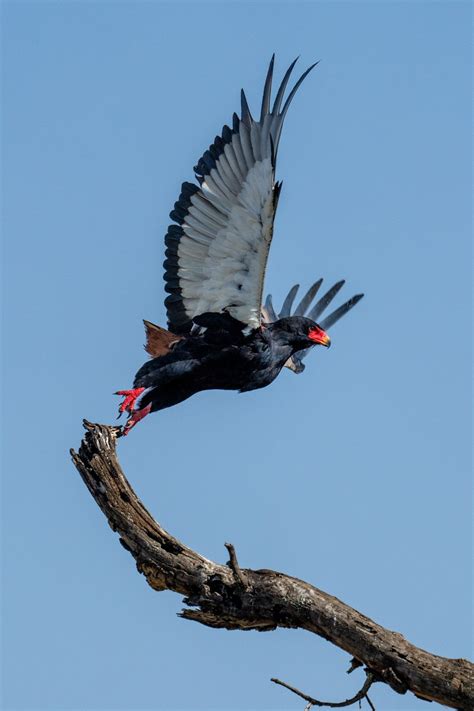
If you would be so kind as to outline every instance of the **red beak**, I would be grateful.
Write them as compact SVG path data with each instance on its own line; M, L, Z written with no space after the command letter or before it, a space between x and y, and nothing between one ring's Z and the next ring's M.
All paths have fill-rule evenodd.
M308 336L310 340L317 344L322 345L328 348L331 344L330 338L324 330L318 327L315 327L309 330Z

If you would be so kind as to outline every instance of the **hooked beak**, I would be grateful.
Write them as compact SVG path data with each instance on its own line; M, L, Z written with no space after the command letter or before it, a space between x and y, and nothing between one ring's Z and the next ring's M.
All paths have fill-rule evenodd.
M311 341L316 344L322 345L329 348L331 344L331 341L327 333L322 329L318 327L314 327L309 331L308 336Z

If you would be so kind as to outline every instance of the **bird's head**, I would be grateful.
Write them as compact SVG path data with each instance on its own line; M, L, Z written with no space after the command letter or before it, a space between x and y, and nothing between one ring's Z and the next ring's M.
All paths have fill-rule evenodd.
M331 342L329 337L325 331L316 323L311 319L301 316L291 316L277 320L270 325L273 337L281 343L291 346L294 352L309 348L315 345L322 345L329 348Z

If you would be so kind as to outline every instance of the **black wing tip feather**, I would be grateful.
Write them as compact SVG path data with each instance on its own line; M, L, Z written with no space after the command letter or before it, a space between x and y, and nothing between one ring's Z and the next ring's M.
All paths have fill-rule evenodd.
M181 188L180 196L174 205L174 209L170 213L170 218L181 225L183 222L189 208L192 203L190 198L199 190L199 186L193 183L187 182L183 182Z
M317 62L308 68L298 79L288 95L286 99L280 114L282 118L284 118L293 99L298 89L306 77L312 70L316 66Z
M250 130L253 120L253 118L251 114L245 93L243 88L241 89L241 120Z
M347 303L351 305L349 306L348 310L349 310L354 307L357 303L359 303L364 296L365 295L364 293L360 293L353 296Z
M321 297L320 301L322 302L327 300L328 305L329 304L346 283L346 279L342 279L337 282Z
M345 280L344 279L335 283L316 303L310 310L307 315L314 320L317 321L318 317L322 314L338 293L345 284Z
M297 81L287 98L280 113L280 109L288 82L292 72L300 56L297 56L289 66L279 86L271 112L274 115L279 115L283 118L287 111L292 100L298 89L308 74L319 64L319 60L306 69Z
M285 74L282 80L278 89L272 109L271 113L275 115L279 113L279 111L285 90L291 74L296 63L300 57L296 57L290 65Z
M240 123L244 124L249 130L254 122L244 89L241 89L241 117L234 113L232 119L232 128L224 124L222 132L208 148L197 162L193 169L199 183L202 184L204 178L216 167L216 163L228 143L231 143L233 135L239 132ZM275 58L275 54L273 54L270 61L264 85L260 118L261 124L267 115L280 115L283 119L297 90L305 78L318 62L311 65L298 80L286 100L281 113L279 113L286 87L292 70L298 58L293 61L285 74L278 90L276 98L272 108L270 109L272 83ZM278 140L274 140L272 164L275 164Z
M212 169L216 168L216 163L221 155L224 151L226 145L232 142L232 136L239 131L240 119L234 112L233 117L233 122L232 130L229 126L224 125L220 136L216 136L214 141L204 153L193 168L197 180L202 183L206 175L209 175Z
M289 291L285 299L280 312L277 318L292 314L293 315L305 315L316 320L326 309L345 283L345 279L337 282L311 307L311 304L323 282L323 278L320 278L312 284L305 294L296 308L292 311L293 304L299 285L295 284ZM322 320L320 322L321 328L329 328L350 310L364 297L364 293L360 293L354 295ZM266 301L272 303L271 296L268 296Z
M324 329L329 329L338 321L344 316L363 298L364 294L360 293L353 296L346 302L332 312L327 316L320 322L320 326Z
M262 108L260 118L261 123L267 114L279 115L283 118L287 111L292 100L298 89L308 74L318 65L320 60L315 62L307 68L299 78L292 89L286 100L282 110L280 109L288 82L292 72L300 56L296 57L287 69L278 89L273 106L270 111L270 101L271 85L273 73L275 54L273 54L269 65L265 82L262 103ZM246 97L242 90L243 97Z
M191 330L192 324L184 308L178 274L179 267L178 250L179 243L183 235L183 230L181 226L191 203L191 197L200 189L194 183L183 182L179 198L170 214L170 218L179 223L169 225L165 238L165 261L163 262L165 287L165 291L169 294L164 301L167 312L168 326L173 332L179 335L187 333Z
M264 121L265 116L270 112L270 103L272 82L275 57L275 53L273 53L269 65L265 81L263 94L262 99L260 118L260 124Z

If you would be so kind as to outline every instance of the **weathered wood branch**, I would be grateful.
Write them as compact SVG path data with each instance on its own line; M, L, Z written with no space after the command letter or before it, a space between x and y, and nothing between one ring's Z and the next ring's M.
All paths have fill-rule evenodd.
M371 672L366 670L366 679L361 689L352 697L343 701L339 702L321 701L314 698L294 687L276 678L272 678L271 681L278 685L282 686L306 701L307 701L307 705L305 711L313 706L333 708L344 708L355 704L365 698L371 709L374 711L375 708L368 696L368 692L372 685L374 683L379 680Z
M216 628L269 631L278 627L299 628L315 633L354 656L353 668L364 664L373 679L387 684L399 694L409 691L421 698L465 711L474 709L474 665L463 659L450 659L431 654L409 643L401 634L386 629L334 597L299 579L271 570L240 569L233 546L227 545L230 557L229 565L215 563L187 547L162 528L141 503L122 471L116 453L117 428L85 422L86 432L78 453L71 451L74 463L94 499L106 517L112 529L119 534L121 543L135 558L139 572L144 574L150 586L157 591L168 589L185 596L186 609L181 612L182 617Z

